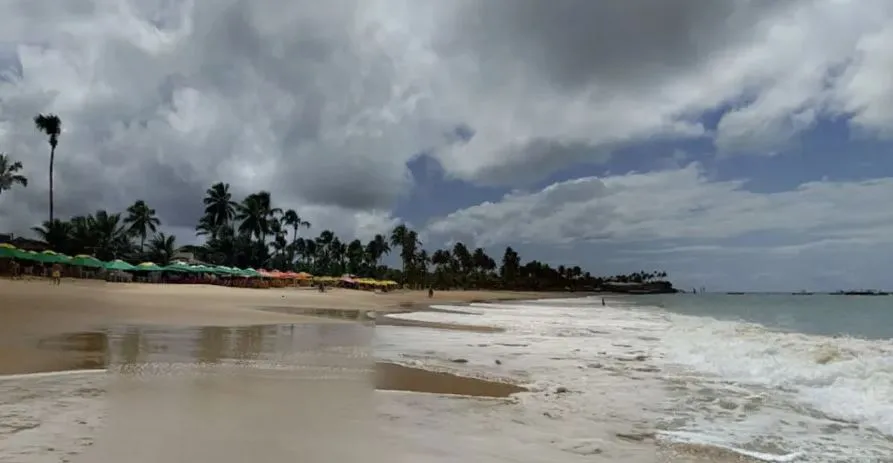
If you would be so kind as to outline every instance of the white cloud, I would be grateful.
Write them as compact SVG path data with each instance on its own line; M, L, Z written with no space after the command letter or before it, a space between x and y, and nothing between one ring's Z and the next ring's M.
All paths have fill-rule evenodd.
M557 243L588 241L638 242L658 240L691 240L703 242L736 237L755 232L777 232L800 235L807 241L829 238L872 236L880 240L883 234L871 234L870 229L888 231L893 225L893 219L887 211L887 199L893 195L893 178L843 182L807 182L793 190L774 193L754 193L746 190L741 180L709 181L696 163L683 168L645 173L633 173L602 178L590 177L556 183L538 192L527 194L510 194L497 202L481 204L457 211L428 225L427 232L447 238L459 237L485 245L516 242Z
M887 134L893 117L893 86L887 85L893 5L886 0L748 1L694 1L679 5L656 0L629 0L618 4L580 0L560 8L541 0L458 0L444 3L397 0L292 1L96 0L10 0L0 4L0 59L21 75L0 79L0 149L25 163L32 184L0 195L0 224L19 232L43 219L46 208L46 142L30 125L35 112L59 112L65 123L57 164L57 212L63 216L101 208L121 209L137 198L145 199L163 215L170 226L188 228L200 210L199 198L208 184L228 181L239 194L267 188L281 206L319 212L318 227L365 229L394 221L385 211L411 190L414 181L405 164L419 153L431 150L448 176L470 181L518 186L579 162L604 162L614 148L657 138L715 137L716 147L727 153L749 148L770 154L823 115L847 114L853 125L870 133ZM664 217L662 211L690 198L660 195L642 203L638 190L657 192L649 182L674 174L665 172L653 177L617 177L644 184L598 184L585 179L542 194L553 197L531 215L520 196L485 211L503 215L507 224L548 214L554 222L520 232L522 238L717 235L744 228L741 216L702 229ZM705 111L744 101L722 118L716 134L707 133L697 119ZM552 206L564 195L591 215L617 218L585 228L572 206ZM736 183L711 185L685 169L670 181L702 182L701 188L725 195ZM448 144L446 135L462 124L476 132L467 143ZM593 190L623 203L622 208L582 199ZM742 215L753 211L727 206ZM753 209L761 199L748 198Z

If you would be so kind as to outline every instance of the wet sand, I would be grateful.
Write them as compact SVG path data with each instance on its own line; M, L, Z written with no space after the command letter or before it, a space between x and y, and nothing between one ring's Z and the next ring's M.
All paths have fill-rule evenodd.
M245 353L208 353L214 350L211 343L224 344L223 339L233 336L247 338L252 326L275 325L350 323L377 323L475 331L497 331L492 328L463 325L431 324L369 316L369 312L394 312L428 308L428 304L464 303L487 300L512 300L567 296L553 293L485 291L439 291L430 299L425 291L397 291L386 293L333 289L323 293L312 290L296 288L261 290L200 285L164 285L108 283L96 281L68 280L56 288L41 280L21 281L0 280L0 375L106 368L109 363L108 340L105 333L108 327L129 326L136 330L154 326L164 329L195 327L201 331L198 352L204 352L202 362ZM375 384L383 389L423 392L502 397L524 389L501 381L489 381L391 364L378 364L375 376ZM154 345L154 349L171 350L171 346Z
M187 363L209 364L223 360L245 358L254 359L277 348L264 340L263 336L277 336L277 326L260 325L245 327L205 327L194 329L165 330L156 328L150 331L136 327L121 327L116 331L123 332L117 353L108 334L101 331L74 333L32 339L26 343L23 337L17 348L0 349L0 375L15 375L77 370L108 369L112 363L138 365L148 354L169 353L168 358ZM489 380L421 369L385 362L375 362L370 382L377 389L386 390L501 398L526 390L506 381ZM345 333L346 344L366 342L353 333ZM308 333L315 328L311 323L301 327ZM143 339L157 337L148 344Z

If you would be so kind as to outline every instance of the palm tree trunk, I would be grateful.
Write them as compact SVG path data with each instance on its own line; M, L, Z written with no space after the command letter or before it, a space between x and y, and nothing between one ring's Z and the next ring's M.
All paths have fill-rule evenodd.
M49 168L49 219L50 223L53 223L54 217L54 181L53 176L54 170L54 166L55 146L51 146L51 150Z

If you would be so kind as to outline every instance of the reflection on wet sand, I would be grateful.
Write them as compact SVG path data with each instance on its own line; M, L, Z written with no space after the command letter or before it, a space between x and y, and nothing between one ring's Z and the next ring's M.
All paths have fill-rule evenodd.
M503 332L504 330L497 327L424 321L394 318L383 316L387 313L395 313L419 311L452 312L448 310L439 310L413 304L402 304L401 310L376 313L372 311L356 309L318 309L287 307L265 307L261 309L283 313L314 316L323 318L347 320L368 324L392 326L421 327L440 329L476 332L489 333Z
M324 352L335 349L336 355L368 356L369 364L355 362L354 366L367 365L370 382L378 389L386 390L493 397L505 397L525 390L520 386L498 381L491 381L381 362L372 364L367 349L371 340L370 330L359 325L345 324L302 324L298 325L263 325L240 327L165 328L161 327L119 327L105 331L72 333L44 338L31 345L19 345L16 349L2 348L0 352L16 353L16 359L0 363L0 372L15 374L51 371L110 368L127 371L148 363L169 363L207 365L225 362L284 362L284 355L305 352ZM328 361L314 361L321 368Z
M104 369L108 364L108 338L104 332L81 332L49 337L37 340L13 338L5 338L0 346L0 375L72 370Z

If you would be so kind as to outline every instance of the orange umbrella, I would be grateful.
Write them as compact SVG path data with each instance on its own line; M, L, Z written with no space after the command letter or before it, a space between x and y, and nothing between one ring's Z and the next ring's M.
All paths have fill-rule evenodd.
M283 278L283 274L279 271L274 269L275 270L271 270L267 271L267 272L271 278Z
M295 278L304 280L307 279L311 279L313 276L310 274L306 272L300 272L298 273L297 273Z

